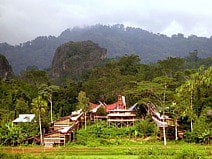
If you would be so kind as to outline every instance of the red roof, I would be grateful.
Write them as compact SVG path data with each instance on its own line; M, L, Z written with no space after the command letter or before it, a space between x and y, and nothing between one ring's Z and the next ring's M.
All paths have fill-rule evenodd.
M106 105L108 104L104 104L105 109L107 112L111 110L121 109L125 109L125 106L124 101L123 101L121 96L118 96L118 101L112 104ZM95 104L90 102L91 108L92 109L93 109L99 106L99 104Z
M109 112L107 111L112 110L116 109L117 105L117 102L109 105L106 105L106 111Z
M108 105L106 105L106 110L107 112L111 110L120 109L125 109L124 103L122 102L115 102L115 103Z
M97 108L96 107L100 104L95 104L90 102L91 109Z
M119 102L115 102L115 103L107 105L105 105L105 108L107 112L111 110L120 109L125 109L124 104ZM91 109L94 109L100 105L98 104L90 103L91 107Z

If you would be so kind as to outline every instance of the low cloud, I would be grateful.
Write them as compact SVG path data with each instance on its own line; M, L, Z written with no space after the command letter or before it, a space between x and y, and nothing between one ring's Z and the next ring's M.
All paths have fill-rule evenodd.
M212 1L208 0L201 0L197 1L193 0L189 0L185 1L181 0L176 1L164 0L130 0L132 1L124 0L88 0L74 0L70 1L66 0L20 0L2 0L0 3L0 42L7 42L11 44L18 44L25 41L34 39L36 37L42 35L53 35L58 36L63 30L77 26L94 25L99 23L108 25L109 24L121 23L127 26L135 26L156 33L162 33L170 36L180 32L186 35L195 34L199 36L205 36L210 37L212 34Z

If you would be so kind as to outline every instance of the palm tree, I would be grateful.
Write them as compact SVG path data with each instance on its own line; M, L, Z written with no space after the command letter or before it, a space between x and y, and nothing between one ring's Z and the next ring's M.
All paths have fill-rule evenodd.
M194 98L197 93L199 88L206 86L210 86L211 84L211 77L212 67L209 67L207 70L203 71L203 67L200 67L198 71L196 73L192 74L191 74L189 78L186 78L186 82L180 86L177 90L177 97L179 101L179 105L183 108L181 114L186 115L190 118L190 123L191 133L193 130L193 120L198 116L197 111L195 115L195 111L193 109L195 105L195 101L194 103L195 98ZM190 106L185 106L188 105Z
M193 97L196 86L196 81L193 77L195 76L193 75L189 78L191 79L187 79L185 83L180 86L177 90L178 94L177 94L179 99L181 100L181 103L180 103L184 108L182 112L182 114L187 114L190 119L190 128L192 133L193 129L193 121L195 117L195 115L193 109ZM185 105L189 105L189 107L187 106Z
M78 101L78 109L82 109L83 113L84 111L85 121L85 130L86 128L86 115L87 111L91 110L90 109L89 100L90 99L86 97L86 93L82 91L80 91L78 95L78 99L77 97Z
M173 110L172 114L174 119L175 131L175 140L178 140L178 125L177 121L179 117L180 112L180 110L181 112L180 107L177 107L176 102L173 102L171 106Z
M40 131L40 136L42 146L43 144L43 139L42 128L41 115L45 113L47 106L47 102L41 97L43 96L39 96L33 99L31 104L32 104L33 107L32 110L36 115L37 116L38 116Z
M43 97L47 99L50 104L50 109L51 123L53 123L53 119L52 115L53 117L52 113L53 115L52 111L53 107L53 103L52 99L53 93L59 89L59 87L55 85L51 85L49 86L45 84L42 84L39 88L39 94L43 96Z
M164 114L165 109L166 95L166 91L167 85L165 81L164 88L163 101L163 133L164 143L165 147L167 143L166 140L166 135L165 122L165 112Z

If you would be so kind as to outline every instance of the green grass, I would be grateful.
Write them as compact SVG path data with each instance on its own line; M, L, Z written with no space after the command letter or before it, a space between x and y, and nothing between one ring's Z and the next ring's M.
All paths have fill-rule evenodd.
M189 158L196 159L208 159L212 158L212 146L210 145L190 144L182 142L168 142L167 146L164 146L161 141L150 142L146 141L130 141L128 142L121 142L121 144L104 146L82 146L74 144L69 144L69 145L51 148L45 148L41 146L34 146L4 147L0 147L0 158L7 159L7 158L24 159L31 159L35 158L52 159L54 158L59 159L129 159L127 158L134 159L191 159ZM6 156L1 157L1 154L6 154L11 156ZM17 157L13 157L14 154Z
M76 156L78 157L74 156L69 156L64 158L67 159L137 159L140 157L138 156L133 155L135 156L132 155L116 155L118 156L111 155L103 156L99 155L101 156L97 156L91 155L93 156Z

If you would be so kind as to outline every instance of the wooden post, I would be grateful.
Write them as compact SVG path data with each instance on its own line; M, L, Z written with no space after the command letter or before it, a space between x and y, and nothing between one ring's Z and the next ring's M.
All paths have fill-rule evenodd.
M178 134L177 123L177 119L175 119L175 140L178 140Z
M190 108L192 112L193 106L193 91L191 90L190 104ZM191 126L191 132L193 132L193 122L191 117L191 124L190 122Z
M42 132L41 119L40 112L39 114L39 120L40 134L40 142L42 146L43 144L43 136Z
M51 106L50 110L51 108L50 112L51 118L51 123L53 123L52 111L53 107L52 109L53 105L51 97L49 101L50 103L50 108Z
M86 129L86 119L87 121L86 116L86 112L84 113L85 115L85 131Z
M65 145L66 139L66 135L64 135L64 147Z
M166 136L165 123L164 114L165 116L164 112L165 106L165 100L166 96L165 92L167 87L166 85L166 81L165 83L165 84L164 88L165 86L164 93L164 102L163 106L164 104L163 109L163 133L164 143L165 147L167 143L166 140Z

